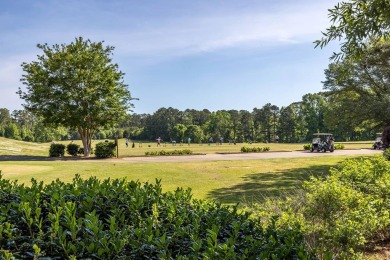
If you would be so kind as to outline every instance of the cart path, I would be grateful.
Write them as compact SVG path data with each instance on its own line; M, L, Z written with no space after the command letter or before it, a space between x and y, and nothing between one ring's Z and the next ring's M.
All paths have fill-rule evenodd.
M287 158L312 157L327 156L333 156L356 155L366 155L379 154L383 152L382 150L362 149L358 149L356 150L337 150L333 152L325 152L327 153L320 152L300 151L278 152L247 153L227 154L210 154L196 155L164 156L150 156L134 157L112 158L107 160L111 161L122 162L180 162L203 161L211 161L234 160L249 160L264 159Z

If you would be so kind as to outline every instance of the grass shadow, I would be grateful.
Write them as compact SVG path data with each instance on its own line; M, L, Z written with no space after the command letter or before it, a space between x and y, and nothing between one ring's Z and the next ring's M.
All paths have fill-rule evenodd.
M218 201L225 204L234 204L238 202L248 204L263 202L266 198L278 198L292 195L301 189L302 183L310 178L311 176L316 177L325 176L329 174L329 169L336 166L334 165L326 165L322 166L314 166L302 168L297 168L289 170L266 173L254 173L244 176L242 182L232 186L217 189L210 192L206 198Z
M70 161L89 160L96 160L96 158L94 157L81 157L77 156L73 157L72 156L60 157L37 156L23 155L0 155L0 161Z

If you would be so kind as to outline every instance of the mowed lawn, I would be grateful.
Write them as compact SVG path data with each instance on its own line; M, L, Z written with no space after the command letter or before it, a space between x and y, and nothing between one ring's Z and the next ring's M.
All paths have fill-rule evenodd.
M304 180L308 180L312 176L326 175L331 167L335 166L347 156L333 157L300 158L257 160L233 161L168 162L153 163L127 162L115 162L104 160L76 160L66 161L60 160L46 161L50 143L39 144L0 138L0 169L3 178L14 180L28 185L32 178L48 183L56 179L68 182L77 174L84 178L95 176L100 179L112 178L127 178L127 180L138 180L142 182L153 182L157 179L161 179L164 191L172 191L179 187L192 189L194 198L219 200L224 203L229 203L261 201L265 197L287 195L299 188ZM216 145L200 144L182 145L162 144L158 148L156 143L141 143L135 143L135 148L125 146L125 139L120 139L119 144L119 157L132 156L143 156L148 151L189 149L196 153L215 153L238 152L242 146L270 147L272 151L280 151L303 150L303 144L279 144L275 143L231 144ZM355 143L345 143L346 148L350 149L371 148L372 142L359 142ZM62 141L66 145L70 141ZM80 140L74 142L80 144ZM94 144L100 141L95 140Z
M56 179L68 182L77 174L84 178L95 176L100 179L112 178L125 178L129 180L138 180L142 182L150 182L154 183L156 179L161 179L164 191L172 191L179 187L192 189L194 198L217 200L224 203L250 202L260 202L266 197L277 197L294 193L301 185L304 180L308 180L310 176L323 176L329 172L329 168L334 166L347 157L328 157L284 159L252 160L240 161L220 161L153 163L118 162L80 161L0 161L0 169L4 178L17 181L29 185L31 178L48 183Z

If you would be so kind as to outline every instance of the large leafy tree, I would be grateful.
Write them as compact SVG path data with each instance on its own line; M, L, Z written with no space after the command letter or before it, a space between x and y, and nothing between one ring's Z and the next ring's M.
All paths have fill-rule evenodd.
M378 126L385 126L390 124L390 42L382 41L374 45L370 46L367 50L363 52L361 59L345 59L341 62L337 62L329 65L329 68L325 71L326 79L324 82L324 88L328 90L328 95L330 95L342 105L341 110L347 111L349 115L358 125L366 121L372 121L377 122Z
M373 43L381 39L390 39L390 1L386 0L348 0L337 4L333 9L329 9L329 18L332 24L323 34L323 37L319 40L315 41L316 46L324 47L332 40L344 40L341 44L341 53L336 54L333 58L350 57L359 58L364 50L368 47L368 44Z
M117 64L113 63L111 57L114 47L104 46L102 42L91 42L80 37L70 44L66 44L50 46L46 44L38 44L37 47L43 51L43 55L38 55L38 60L30 63L23 63L22 68L25 73L20 80L26 85L26 91L19 89L18 93L26 103L24 107L36 115L42 117L45 124L73 128L77 130L83 142L85 156L89 156L91 152L91 140L93 135L99 128L114 125L132 108L130 92L123 80L124 73L119 70Z

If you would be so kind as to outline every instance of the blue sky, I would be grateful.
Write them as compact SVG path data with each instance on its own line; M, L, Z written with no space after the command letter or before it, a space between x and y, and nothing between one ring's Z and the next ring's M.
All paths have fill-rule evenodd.
M323 72L328 66L331 53L338 50L337 43L322 49L314 49L313 41L321 37L321 32L330 25L327 9L331 8L339 1L331 0L260 0L256 1L246 0L193 0L189 1L147 0L66 0L1 0L0 8L0 108L20 109L23 102L15 92L23 86L19 81L22 75L21 62L32 62L41 51L35 46L39 43L57 44L70 43L78 36L95 41L103 41L107 44L115 47L113 59L125 74L125 80L133 96L140 99L134 102L134 113L152 113L162 107L171 107L183 110L188 108L201 110L205 108L214 111L224 109L249 110L270 103L282 107L301 100L304 94L322 91Z

